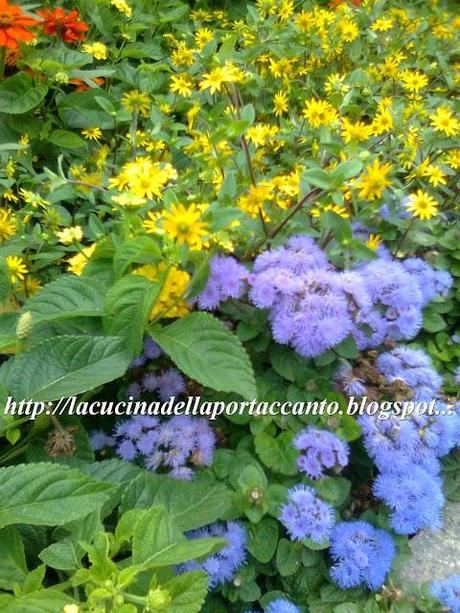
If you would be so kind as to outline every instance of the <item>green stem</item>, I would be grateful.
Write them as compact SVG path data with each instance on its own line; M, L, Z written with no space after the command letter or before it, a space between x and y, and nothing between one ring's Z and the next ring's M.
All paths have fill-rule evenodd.
M0 78L3 78L4 74L5 65L6 59L6 47L0 47Z

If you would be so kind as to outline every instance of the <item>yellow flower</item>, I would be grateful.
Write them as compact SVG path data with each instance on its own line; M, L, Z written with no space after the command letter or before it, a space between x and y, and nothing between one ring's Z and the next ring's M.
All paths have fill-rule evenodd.
M13 236L16 232L16 222L12 213L6 209L0 209L0 241L3 242L7 240Z
M209 89L211 94L213 94L216 92L220 92L224 83L227 82L227 75L223 67L219 67L221 66L215 68L208 73L204 73L203 78L200 84L200 89L202 90Z
M17 202L20 200L19 199L10 188L6 188L3 193L3 198L9 202Z
M387 175L393 167L389 164L380 165L379 159L375 159L374 162L366 167L365 173L357 183L357 185L360 189L359 196L364 199L371 200L380 198L385 188L391 185L391 182L387 179Z
M454 149L452 150L447 152L445 158L445 163L451 168L455 170L459 169L460 167L460 149Z
M440 184L445 186L447 182L445 173L438 167L431 164L424 169L423 176L428 177L429 183L436 187Z
M322 213L328 211L332 211L344 218L349 218L350 216L349 211L345 207L333 204L326 204L328 205L313 207L310 210L311 216L315 218L319 218Z
M181 96L187 97L191 95L193 90L193 81L189 75L185 73L180 74L171 76L171 81L170 90L175 93L177 93Z
M96 245L95 244L82 248L81 252L80 252L68 259L68 271L79 276L81 275L86 265L95 249Z
M430 120L435 132L441 131L448 136L455 136L460 130L460 122L454 117L452 112L450 108L444 107L439 107L435 113L429 116Z
M342 129L341 133L343 141L348 144L353 141L356 142L362 142L368 140L372 134L373 130L372 126L367 125L363 122L359 121L353 123L345 117L342 120Z
M122 207L138 207L142 206L147 202L145 198L139 197L129 192L124 192L120 194L112 196L112 200L117 204Z
M335 73L328 76L325 82L324 89L327 94L345 94L350 88L348 85L344 84L345 75L341 75L337 73Z
M372 125L373 135L376 136L381 134L385 132L390 132L393 127L393 119L391 114L388 109L384 109L377 113L374 118Z
M97 141L102 137L102 133L101 129L97 127L92 127L94 128L89 128L81 130L81 133L84 138L88 140L92 140Z
M59 241L60 242L65 245L69 245L75 242L79 242L82 240L83 236L82 228L79 226L76 226L67 228L61 231L56 233Z
M163 213L162 224L164 230L168 236L176 240L180 245L187 244L193 249L198 250L202 249L203 245L202 237L206 235L208 231L208 227L206 223L201 221L201 213L194 204L190 205L187 209L181 204L171 206L171 211Z
M438 201L428 194L419 189L416 193L410 194L406 207L413 213L414 217L418 217L423 220L429 220L437 214L437 208L439 205Z
M415 92L418 92L422 89L428 85L429 80L427 76L417 70L413 71L408 70L404 70L399 73L399 77L403 83L403 87L408 90Z
M381 243L381 240L378 234L371 233L366 243L366 244L369 248L374 250L378 248L378 247Z
M328 101L312 99L306 102L303 114L311 126L315 128L323 126L330 126L338 120L338 116L337 112Z
M121 101L124 108L129 111L133 113L138 113L145 118L149 116L151 102L150 97L147 93L137 90L133 90L130 92L126 92L122 97Z
M23 281L28 271L23 259L19 257L15 256L6 256L6 263L10 282L14 284L19 281Z
M135 196L142 198L152 199L155 197L161 197L163 190L167 183L177 177L177 171L168 163L152 162L150 158L146 157L138 157L122 166L120 173L115 177L109 179L109 187L121 190L127 189Z
M247 129L246 134L247 139L252 143L257 146L264 146L277 135L278 127L270 124L262 123L257 123Z
M282 116L288 109L288 101L286 93L282 92L283 91L278 91L275 95L273 100L274 104L274 114L278 117Z
M195 41L197 46L200 50L204 48L206 44L213 40L213 33L210 29L206 28L201 28L196 31L194 35Z
M197 116L200 110L200 105L196 103L187 111L186 115L187 119L187 125L189 130L192 130L196 116Z
M261 214L264 215L264 203L267 201L273 200L274 196L273 191L273 184L269 181L263 181L255 186L251 186L248 194L240 197L237 204L242 210L250 216L256 218Z
M113 6L120 12L124 14L128 19L132 16L132 8L127 4L125 0L111 0L110 3Z
M175 50L171 53L171 59L172 63L176 66L191 66L194 62L194 55L195 51L193 49L189 49L184 42L180 42Z
M88 53L93 55L95 59L100 60L104 60L108 58L107 48L104 44L99 42L96 42L91 44L84 44L82 47L83 52Z
M186 272L179 269L173 266L168 267L165 262L161 262L157 267L147 264L140 267L134 272L154 282L162 280L162 286L159 297L152 309L149 318L151 320L158 317L171 318L181 317L185 315L189 312L189 308L188 303L183 299L190 282L190 275Z
M337 29L340 34L343 41L351 43L358 37L359 33L359 29L357 25L353 20L348 17L344 17L338 21L337 25Z
M303 32L307 32L311 30L315 23L315 17L313 13L303 10L297 14L295 19L295 23L298 28Z
M378 31L386 31L392 28L393 26L393 20L389 18L380 18L375 21L371 27L371 30Z
M37 279L33 277L28 274L22 283L18 286L17 291L22 294L25 294L26 298L33 295L42 289L41 282Z

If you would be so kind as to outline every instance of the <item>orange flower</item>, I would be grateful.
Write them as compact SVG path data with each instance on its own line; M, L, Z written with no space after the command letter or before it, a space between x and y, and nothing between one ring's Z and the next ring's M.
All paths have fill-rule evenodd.
M89 90L90 88L86 82L81 79L76 78L70 80L70 83L75 86L75 91L78 92ZM95 86L101 87L105 83L105 79L100 77L95 77L91 79Z
M89 28L85 22L81 21L78 11L73 10L66 14L62 8L59 7L53 10L47 9L41 9L36 12L45 20L43 25L45 34L58 36L64 41L70 43L74 43L85 40L84 32L87 32Z
M17 49L19 41L29 41L35 38L35 34L30 31L26 28L37 24L37 20L23 13L22 9L18 6L10 5L7 0L0 0L0 47L5 47L11 49Z
M346 1L344 0L331 0L331 2L329 4L330 7L333 8L338 6L344 3ZM351 0L351 3L356 7L357 7L361 6L362 0Z

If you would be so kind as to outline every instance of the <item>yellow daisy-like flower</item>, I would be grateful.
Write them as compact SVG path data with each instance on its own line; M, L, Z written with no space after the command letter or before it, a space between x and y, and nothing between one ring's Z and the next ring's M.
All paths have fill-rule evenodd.
M460 132L460 123L454 116L452 110L447 107L441 107L436 110L436 112L429 116L432 126L435 132L441 131L448 136L454 136Z
M275 94L273 101L274 107L273 109L275 116L279 117L286 113L288 109L288 102L287 93L280 91Z
M81 133L83 137L87 140L91 140L98 141L102 136L102 131L101 129L97 127L92 127L94 128L89 128L81 130Z
M82 248L81 252L78 253L70 258L69 258L67 267L69 272L77 275L81 275L84 269L95 249L96 245L94 244L89 246Z
M81 226L73 226L75 227L70 227L56 233L59 241L60 242L65 245L69 245L75 242L80 242L83 237L83 232Z
M105 44L98 42L90 44L84 44L82 47L83 52L88 53L93 55L95 59L100 60L105 60L108 56L108 52L107 48Z
M208 233L208 227L207 223L201 221L201 211L193 204L186 208L181 204L172 206L170 211L163 213L162 218L162 225L165 232L168 236L176 240L180 245L187 244L193 249L197 250L202 249L203 245L202 237Z
M345 117L342 120L342 125L341 136L345 143L356 142L362 142L368 140L373 133L373 129L371 125L367 125L363 122L359 121L353 123Z
M445 173L438 167L434 165L430 164L424 169L423 176L428 177L429 183L436 187L440 184L442 185L446 185L447 181Z
M109 180L109 187L128 191L135 196L142 198L152 199L156 197L160 198L164 188L168 182L177 178L177 173L171 164L167 163L153 162L149 157L138 157L132 161L128 162L123 165L119 174Z
M371 30L378 31L382 31L380 32L386 31L392 28L393 26L393 19L389 18L380 18L375 21L371 26Z
M151 320L158 317L169 318L181 317L189 313L189 309L188 303L183 299L190 282L190 275L185 271L183 271L173 266L168 267L165 262L161 262L157 267L147 264L138 268L134 273L143 276L153 282L160 280L163 276L163 282L159 297L151 311L149 318Z
M3 197L6 201L11 202L17 202L20 200L19 199L14 193L11 188L6 188L3 193Z
M117 204L122 207L134 208L142 206L148 201L145 198L139 197L129 192L124 192L120 194L112 196L112 200Z
M125 0L110 0L110 4L115 7L118 11L122 13L129 19L132 15L132 8L127 4Z
M378 248L381 243L381 239L378 234L371 233L366 243L366 244L369 248L374 250Z
M189 66L193 65L194 61L194 56L195 50L191 49L186 46L185 42L180 42L175 50L171 53L171 59L172 63L176 66Z
M415 71L405 70L400 72L399 77L403 83L403 87L408 90L414 92L418 92L427 86L429 81L428 77L422 73L416 70Z
M384 109L376 114L372 123L373 135L376 136L386 132L390 132L393 127L393 119L391 114L388 109Z
M409 211L411 211L414 217L418 217L422 220L429 220L437 214L437 209L439 205L438 201L434 199L431 195L419 189L416 193L410 194L406 205Z
M200 28L194 33L195 42L197 46L200 50L204 48L206 44L213 40L213 33L211 29L205 28Z
M390 164L380 164L379 160L375 159L373 163L367 166L365 170L365 174L361 177L357 183L358 188L360 188L359 194L361 198L368 200L372 200L380 198L385 188L391 185L391 183L387 178L388 173L391 171L392 167Z
M3 242L7 240L13 236L16 232L16 222L14 216L14 214L6 209L0 209L0 241Z
M28 271L27 267L24 262L22 258L15 256L6 256L6 262L9 278L11 283L15 284L19 281L23 281Z
M457 171L460 167L460 149L454 149L446 153L445 159L445 163L451 168Z
M218 66L209 72L203 74L203 79L200 83L200 89L202 90L209 89L211 95L216 92L220 92L222 88L224 83L228 82L228 75L224 68L225 67Z
M134 90L123 94L121 101L123 107L127 110L133 113L138 113L145 118L149 116L151 102L150 97L147 93L138 90Z
M187 97L191 95L193 90L193 81L189 75L184 73L177 75L172 75L171 80L170 90L174 93L178 93L180 96Z
M336 110L328 101L312 99L306 102L303 112L304 116L312 127L317 128L323 126L330 126L338 120L338 115Z

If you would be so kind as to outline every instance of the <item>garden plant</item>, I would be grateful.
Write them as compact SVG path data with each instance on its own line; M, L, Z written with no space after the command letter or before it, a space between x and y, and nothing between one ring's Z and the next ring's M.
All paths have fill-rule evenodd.
M446 506L460 501L460 4L446 0L246 0L197 2L177 0L0 0L0 607L2 613L371 613L460 612L460 573L422 583L403 574L411 558L411 541L421 532L442 531Z

